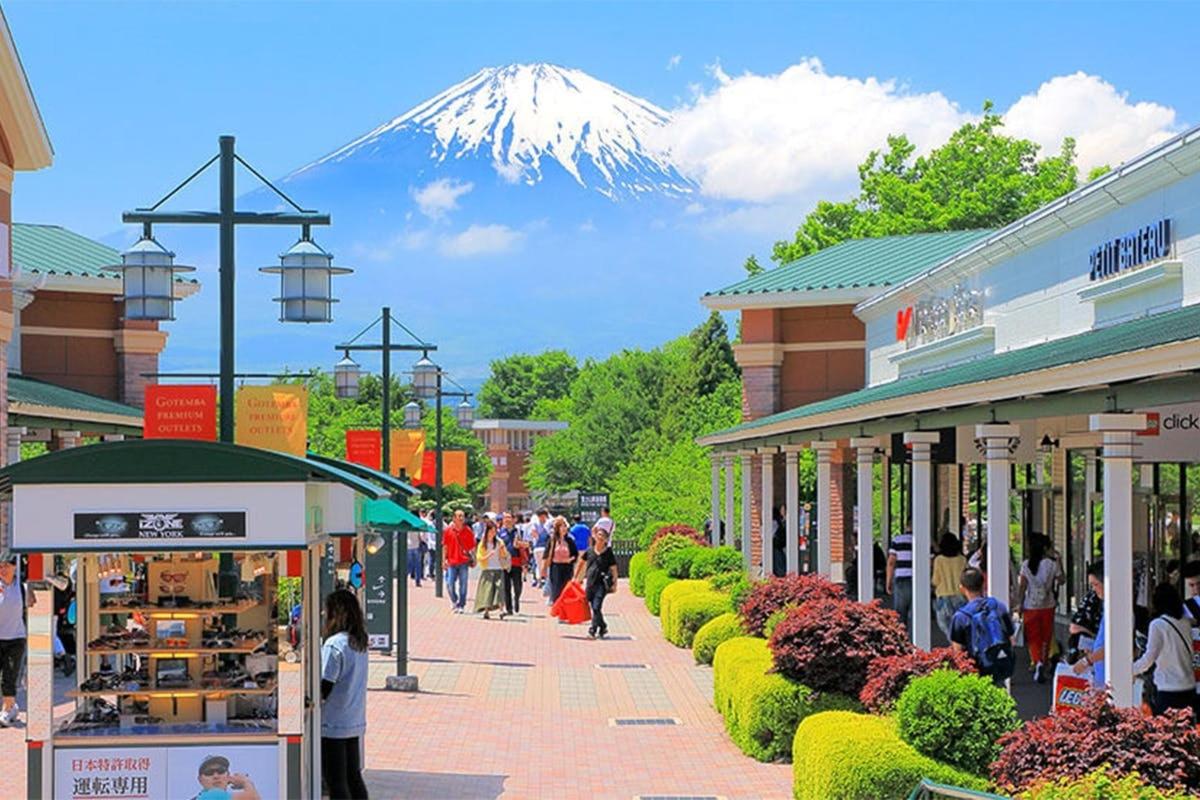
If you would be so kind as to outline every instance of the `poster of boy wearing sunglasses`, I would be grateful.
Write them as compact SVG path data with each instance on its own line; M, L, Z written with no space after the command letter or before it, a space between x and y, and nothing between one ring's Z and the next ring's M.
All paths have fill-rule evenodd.
M223 755L208 755L199 765L197 778L202 790L190 800L263 800L250 778L244 774L230 772L230 760Z

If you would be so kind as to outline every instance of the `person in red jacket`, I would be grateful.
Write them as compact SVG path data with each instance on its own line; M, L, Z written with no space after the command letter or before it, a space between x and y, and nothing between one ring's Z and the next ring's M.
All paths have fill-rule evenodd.
M460 509L454 512L452 523L445 528L443 535L443 547L445 562L448 569L448 590L454 613L464 613L467 597L468 576L475 545L475 539L471 528L466 525L464 512Z

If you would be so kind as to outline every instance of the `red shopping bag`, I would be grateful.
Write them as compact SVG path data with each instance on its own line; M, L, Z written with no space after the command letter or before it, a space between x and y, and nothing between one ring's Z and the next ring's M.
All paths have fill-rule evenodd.
M575 581L570 581L551 608L551 615L560 619L569 624L578 624L590 621L591 615L585 592L581 584Z

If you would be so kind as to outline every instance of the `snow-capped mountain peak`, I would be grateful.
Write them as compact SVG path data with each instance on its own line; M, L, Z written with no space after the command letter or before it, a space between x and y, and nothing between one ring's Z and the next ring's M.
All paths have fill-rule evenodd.
M614 198L645 193L687 194L695 186L680 174L667 155L647 144L670 119L669 113L649 102L622 91L579 70L543 63L488 67L296 173L322 165L383 151L394 137L422 135L430 136L429 159L440 164L456 159L487 156L496 172L508 182L534 184L542 180L548 164L558 164L580 185Z

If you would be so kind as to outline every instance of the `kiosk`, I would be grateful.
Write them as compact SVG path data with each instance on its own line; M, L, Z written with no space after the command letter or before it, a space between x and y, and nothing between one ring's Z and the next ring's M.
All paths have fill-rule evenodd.
M12 549L28 555L28 585L35 604L29 609L27 731L28 797L61 799L128 798L267 800L320 795L320 572L332 496L348 490L369 499L385 498L386 489L327 463L231 444L173 439L104 443L55 453L0 469L0 495L12 499ZM75 675L55 681L53 661L56 622L52 588L65 586L73 565L76 596Z

